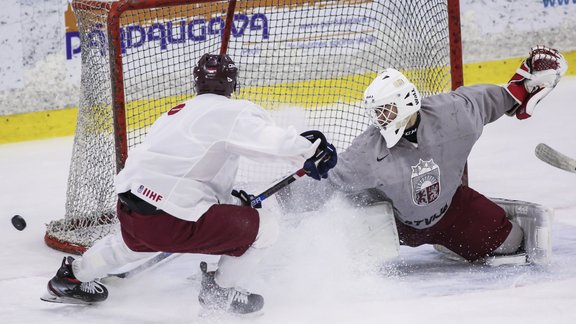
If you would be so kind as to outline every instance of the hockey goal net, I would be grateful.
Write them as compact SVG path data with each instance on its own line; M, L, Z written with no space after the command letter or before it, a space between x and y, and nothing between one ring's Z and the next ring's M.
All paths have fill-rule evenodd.
M238 65L240 91L234 97L252 100L270 110L280 124L294 124L298 127L321 129L340 151L345 149L354 137L367 127L368 121L361 108L363 91L379 71L389 66L401 70L427 95L447 91L462 83L459 11L458 1L448 0L405 1L401 0L262 0L240 1L180 0L123 0L119 1L73 0L72 5L81 39L82 70L80 107L69 175L65 218L48 223L45 240L50 247L73 253L81 253L96 240L114 230L116 197L113 185L114 176L122 167L130 149L142 141L151 123L161 114L177 104L195 95L191 71L203 53L228 53ZM242 161L238 182L270 182L286 171L286 166L268 167Z

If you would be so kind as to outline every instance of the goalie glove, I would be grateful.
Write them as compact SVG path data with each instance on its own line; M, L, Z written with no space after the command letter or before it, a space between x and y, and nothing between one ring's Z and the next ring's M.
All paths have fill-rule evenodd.
M537 46L531 50L529 57L525 60L506 86L506 90L516 101L515 106L507 113L511 115L515 114L518 119L525 119L531 117L537 104L555 87L567 70L567 63L564 57L557 50L543 46Z

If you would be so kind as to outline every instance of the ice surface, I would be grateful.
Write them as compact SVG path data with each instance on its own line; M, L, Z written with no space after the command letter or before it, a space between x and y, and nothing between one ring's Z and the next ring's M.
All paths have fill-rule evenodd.
M392 265L376 267L352 254L346 235L350 220L346 213L304 218L283 219L281 239L244 287L264 295L267 300L263 316L246 318L220 317L199 317L200 307L197 301L198 285L198 264L201 259L214 263L215 257L187 254L165 265L127 280L109 281L110 298L98 306L76 306L44 303L38 300L65 255L44 245L43 238L46 222L63 217L68 168L72 147L72 138L64 138L0 145L0 247L0 323L275 323L419 323L575 323L576 313L576 175L549 166L534 156L534 147L542 141L569 156L576 157L576 135L575 78L566 78L539 106L533 118L523 121L505 117L486 127L469 160L470 186L488 196L530 201L555 209L552 265L542 268L524 266L491 268L456 263L442 258L429 246L414 248L401 247L399 259ZM22 215L29 224L24 231L16 231L9 222L14 213Z

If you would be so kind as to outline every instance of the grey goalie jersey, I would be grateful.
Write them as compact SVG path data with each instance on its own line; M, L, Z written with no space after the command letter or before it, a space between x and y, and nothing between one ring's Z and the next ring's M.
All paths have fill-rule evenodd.
M337 166L329 172L328 180L316 181L309 178L295 183L281 193L279 198L281 205L293 211L315 209L335 192L351 193L370 188L380 189L391 201L397 212L397 220L409 226L419 229L427 228L435 224L449 207L454 193L460 185L467 159L474 144L480 136L485 125L498 119L516 103L503 87L492 85L476 85L460 88L447 94L440 94L423 98L420 112L421 118L417 133L417 146L403 138L392 148L388 149L383 138L376 127L371 126L356 138L348 149L340 155Z

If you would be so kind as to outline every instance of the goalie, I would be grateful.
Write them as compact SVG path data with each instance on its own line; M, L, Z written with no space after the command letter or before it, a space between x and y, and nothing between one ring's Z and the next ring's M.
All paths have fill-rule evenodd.
M536 250L550 251L546 246L546 214L534 209L526 213L526 207L516 211L510 204L504 202L504 208L469 187L461 185L466 162L473 146L481 135L484 125L495 121L506 114L522 119L530 117L541 100L557 85L567 68L567 63L559 51L546 47L540 46L533 49L506 86L488 85L465 86L449 93L422 98L414 85L398 70L388 69L378 75L365 91L365 108L374 124L357 137L346 151L340 155L339 162L328 181L320 183L301 182L283 190L278 197L281 204L293 211L300 206L315 208L318 202L325 201L336 191L349 193L370 188L378 188L391 200L396 212L396 224L401 244L414 247L426 244L438 245L470 262L498 255L511 256L528 253L528 262L546 260L546 255L532 253ZM531 255L539 260L530 259Z
M221 255L216 272L207 272L207 263L201 262L202 282L199 297L200 304L207 308L237 313L250 313L258 311L263 307L264 297L236 288L237 283L252 272L266 251L276 240L278 228L274 215L251 208L251 196L243 191L232 190L241 157L269 163L290 161L299 168L303 163L307 175L317 180L327 177L327 171L336 165L337 156L334 148L319 131L308 131L299 135L293 127L281 128L276 125L264 109L249 101L229 99L237 84L237 67L227 55L204 54L193 71L197 96L170 109L153 124L143 143L131 150L124 169L114 178L118 195L117 214L121 230L98 241L78 259L65 257L60 268L48 284L48 294L42 299L51 302L78 303L95 303L107 299L108 291L98 280L114 270L132 262L150 257L154 252L195 253ZM317 156L323 156L319 163Z

